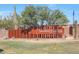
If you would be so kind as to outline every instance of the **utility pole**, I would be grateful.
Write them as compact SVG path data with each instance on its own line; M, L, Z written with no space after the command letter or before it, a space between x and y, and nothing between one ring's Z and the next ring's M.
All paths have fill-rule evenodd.
M75 40L77 37L77 20L75 20L75 13L73 9L73 35Z
M76 40L77 36L77 20L75 20L74 23L74 37Z
M75 14L75 11L73 9L73 26L74 24L75 16L74 18Z

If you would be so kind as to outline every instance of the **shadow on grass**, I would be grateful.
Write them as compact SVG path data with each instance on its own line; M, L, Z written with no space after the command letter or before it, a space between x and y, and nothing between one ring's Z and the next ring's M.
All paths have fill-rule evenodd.
M0 49L0 53L1 53L5 50L2 49Z

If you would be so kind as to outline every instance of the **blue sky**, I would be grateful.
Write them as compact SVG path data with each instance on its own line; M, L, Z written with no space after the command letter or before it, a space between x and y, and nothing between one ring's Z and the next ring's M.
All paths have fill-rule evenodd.
M50 9L55 10L53 9L58 9L62 11L63 13L64 11L64 13L67 17L70 22L68 23L72 23L72 19L73 15L72 16L73 12L74 9L75 13L75 20L77 20L79 24L79 4L34 4L34 6L48 6ZM12 14L13 10L13 7L16 6L16 9L17 13L21 13L24 9L26 5L27 6L30 4L0 4L0 16L4 16Z

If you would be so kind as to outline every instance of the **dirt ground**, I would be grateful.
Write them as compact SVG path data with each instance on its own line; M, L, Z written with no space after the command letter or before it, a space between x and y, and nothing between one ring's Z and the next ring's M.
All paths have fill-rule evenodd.
M62 54L69 53L67 54L75 53L79 53L79 40L77 39L72 40L60 39L37 39L39 40L35 39L11 39L3 40L4 39L0 40L0 46L1 52L3 49L3 52L1 53L6 54L60 54L64 53Z
M12 39L6 39L6 40L17 41L19 40L19 41L34 42L34 43L62 43L62 42L74 42L74 41L79 41L78 37L77 39L66 39L66 38L63 38L61 39L61 38L57 38L57 39L42 39L42 38L41 39L38 39L36 38L36 39L15 39L15 38L12 38ZM5 39L4 39L5 40Z

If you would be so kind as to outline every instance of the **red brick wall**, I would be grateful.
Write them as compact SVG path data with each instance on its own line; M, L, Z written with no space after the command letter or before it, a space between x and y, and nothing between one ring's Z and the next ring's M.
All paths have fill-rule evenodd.
M64 28L61 26L45 26L42 28L43 27L32 28L27 34L27 30L18 29L16 30L14 29L8 30L8 37L10 38L14 37L15 38L62 38L64 33Z

